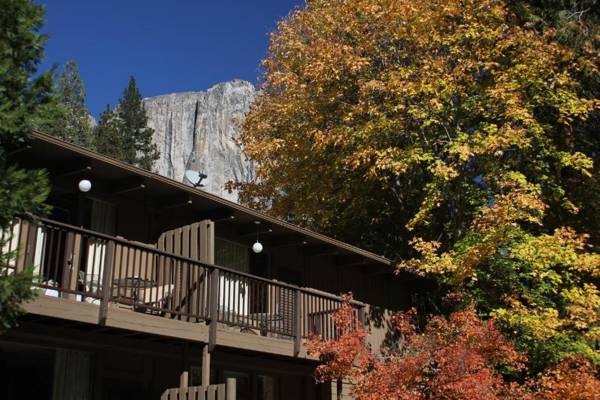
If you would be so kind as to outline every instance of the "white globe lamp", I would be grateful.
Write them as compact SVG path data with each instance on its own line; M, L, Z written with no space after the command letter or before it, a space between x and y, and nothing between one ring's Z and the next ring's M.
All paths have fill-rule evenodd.
M253 252L258 254L262 252L263 248L263 246L258 240L253 244L252 248Z
M79 180L78 187L80 191L85 193L90 191L92 186L91 182L89 181L90 180L84 179L80 181Z

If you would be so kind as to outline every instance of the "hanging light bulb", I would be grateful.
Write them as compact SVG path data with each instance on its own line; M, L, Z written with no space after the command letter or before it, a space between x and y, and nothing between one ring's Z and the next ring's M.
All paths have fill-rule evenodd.
M256 233L256 242L253 244L252 249L254 253L258 254L262 252L263 250L263 245L260 243L259 238L259 226L261 222L259 221L254 221L257 230Z
M90 181L86 179L79 180L78 187L80 191L85 193L90 191L92 186L91 182Z
M258 254L262 252L263 248L263 246L258 240L253 244L252 248L253 252Z

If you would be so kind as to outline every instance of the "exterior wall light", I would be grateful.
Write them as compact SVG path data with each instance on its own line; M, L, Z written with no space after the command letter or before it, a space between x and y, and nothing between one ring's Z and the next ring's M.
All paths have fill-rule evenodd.
M91 182L89 180L85 179L81 180L80 180L78 184L78 187L80 191L85 193L90 191L92 186Z

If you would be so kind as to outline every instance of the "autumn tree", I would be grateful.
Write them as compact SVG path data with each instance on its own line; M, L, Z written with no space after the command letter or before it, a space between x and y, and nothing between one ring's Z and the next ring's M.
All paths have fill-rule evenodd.
M596 247L600 242L600 186L597 162L600 146L593 127L599 116L598 92L583 83L598 77L598 52L588 47L583 52L562 44L555 29L534 29L500 0L430 0L313 0L281 21L271 39L262 89L245 121L241 140L247 154L259 164L255 182L237 184L244 202L282 217L290 213L307 216L302 221L308 225L400 261L399 268L435 278L449 290L464 293L465 304L475 303L478 314L484 317L496 316L499 326L517 338L517 348L526 350L534 372L570 355L581 354L600 363L597 349L600 298L597 286L600 262Z
M597 371L595 367L587 360L580 356L568 358L563 360L555 367L550 369L534 379L530 380L529 385L531 389L528 394L527 400L576 400L595 399L600 398L600 380L596 377Z
M342 380L351 384L352 393L357 400L380 400L387 399L414 400L492 400L496 399L515 400L592 400L600 397L600 382L595 376L595 369L590 362L582 358L566 359L556 367L522 381L515 380L515 373L523 369L525 356L517 351L512 343L506 340L493 319L482 321L472 309L456 312L447 317L438 316L431 319L423 331L418 331L415 323L416 310L396 314L392 320L392 328L397 339L377 353L372 352L365 339L367 334L346 298L341 308L334 316L337 338L323 341L319 336L314 336L307 342L309 353L324 362L316 370L317 381Z

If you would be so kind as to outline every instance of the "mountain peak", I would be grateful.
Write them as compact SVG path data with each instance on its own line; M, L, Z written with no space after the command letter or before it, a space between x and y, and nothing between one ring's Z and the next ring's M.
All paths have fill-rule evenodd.
M155 166L156 172L183 182L185 170L191 169L205 173L209 176L204 190L236 202L238 193L228 193L224 187L227 181L248 181L253 178L255 169L253 163L249 161L237 143L243 120L253 100L258 92L251 82L237 79L216 84L205 91L172 93L143 99L148 117L148 126L154 129L153 140L157 145L161 155Z

